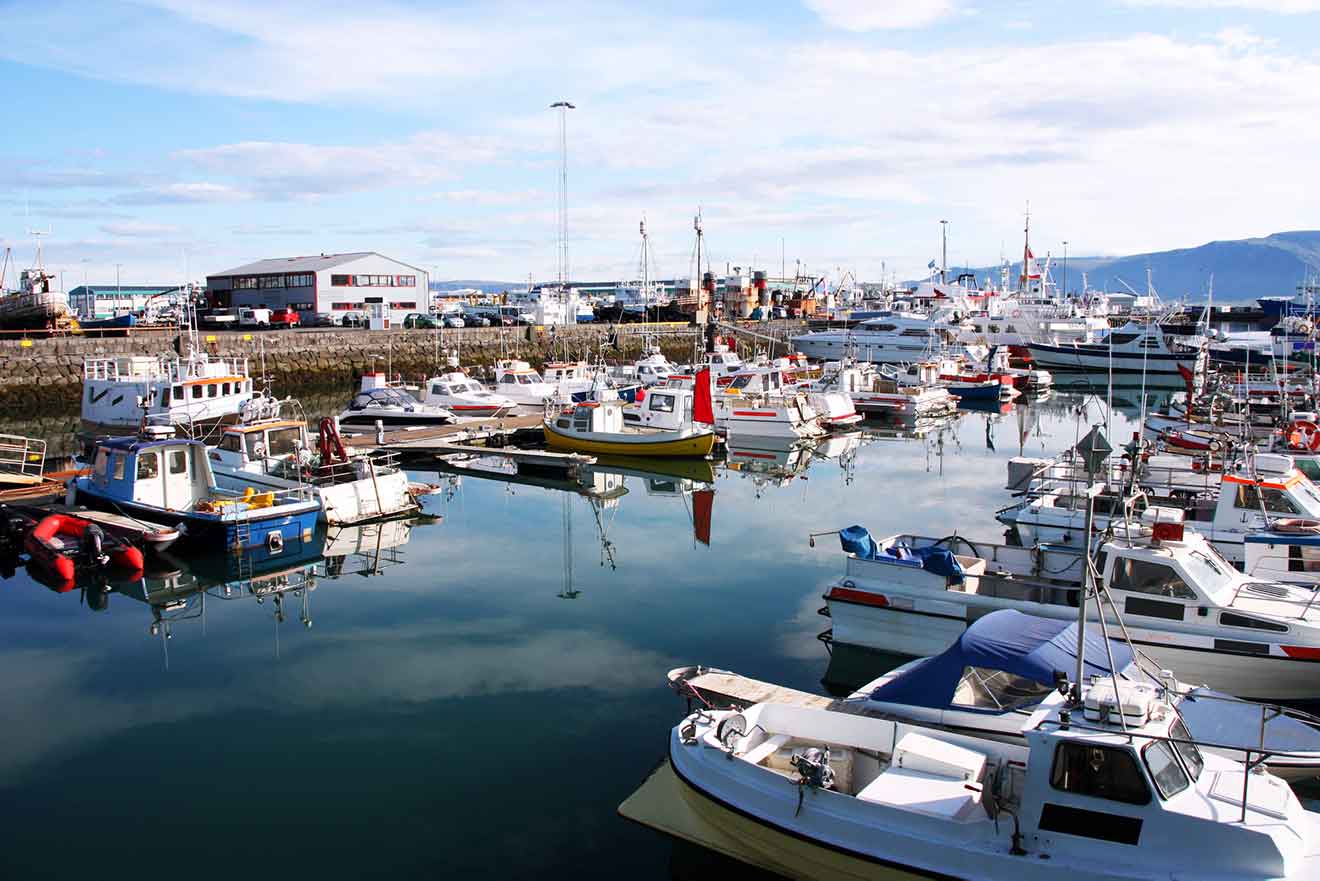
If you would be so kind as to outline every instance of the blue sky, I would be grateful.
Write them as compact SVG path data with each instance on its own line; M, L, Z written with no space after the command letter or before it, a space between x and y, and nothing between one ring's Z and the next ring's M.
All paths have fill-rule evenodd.
M569 119L571 264L575 278L622 278L636 274L638 220L647 217L660 274L685 275L691 270L692 214L701 206L713 262L778 269L781 251L813 272L914 275L939 251L939 219L950 220L950 262L989 263L1020 252L1023 209L1030 201L1036 253L1132 253L1317 226L1315 157L1320 143L1320 0L1097 0L1093 3L819 0L778 3L329 3L202 0L0 3L9 37L0 48L0 76L10 128L0 150L0 242L25 266L33 255L27 228L50 228L45 257L70 286L88 280L139 283L180 280L269 256L376 249L448 278L549 279L555 270L556 118L547 105L562 98L577 104Z

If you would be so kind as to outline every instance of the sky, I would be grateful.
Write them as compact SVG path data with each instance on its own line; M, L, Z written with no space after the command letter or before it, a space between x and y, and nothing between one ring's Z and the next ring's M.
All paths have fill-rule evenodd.
M9 125L0 149L0 241L20 267L33 262L32 229L42 230L46 263L65 283L176 283L267 257L372 249L428 270L433 279L547 280L556 277L559 119L549 104L567 99L569 274L580 281L637 276L641 219L650 230L654 273L670 278L692 272L693 216L701 210L711 263L862 278L915 277L940 254L941 220L947 220L949 264L989 265L1021 253L1024 215L1030 209L1034 253L1115 256L1316 227L1320 116L1320 0L1095 0L1085 3L958 0L839 0L612 3L477 3L170 0L75 2L0 2L8 36L0 47L0 88Z

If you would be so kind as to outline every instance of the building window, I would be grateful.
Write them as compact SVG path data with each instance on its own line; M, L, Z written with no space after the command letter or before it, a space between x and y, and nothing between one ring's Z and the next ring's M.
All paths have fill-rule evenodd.
M361 287L370 286L374 286L376 277L371 275L357 275L353 277L353 285Z
M232 280L232 288L236 290L243 290L256 289L258 286L258 281L256 277L237 277Z
M359 310L363 308L364 304L360 302L334 302L331 307L333 311L346 311Z
M313 274L308 273L304 274L290 274L285 277L285 287L308 287L312 286L314 282L314 278Z
M416 301L395 301L390 304L392 309L401 310L416 310Z
M284 277L281 275L265 276L260 278L259 287L263 289L281 288L284 287Z
M416 284L416 277L411 275L400 275L395 277L395 285L401 287L414 287Z
M300 302L291 304L289 308L293 309L295 311L311 311L315 309L314 303L310 302Z
M353 276L349 275L344 275L336 274L331 276L331 286L353 286Z

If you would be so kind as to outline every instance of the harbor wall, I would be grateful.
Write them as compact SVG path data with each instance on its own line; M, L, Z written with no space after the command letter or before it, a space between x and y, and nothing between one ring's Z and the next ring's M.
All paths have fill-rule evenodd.
M441 331L421 330L309 329L251 332L201 333L198 341L213 355L247 358L251 374L259 377L263 369L276 394L302 394L309 390L337 389L345 393L356 387L362 374L372 370L390 371L411 380L435 374L443 363L444 349L456 350L465 369L489 382L492 362L505 357L523 358L537 367L549 360L604 357L609 362L635 360L644 346L642 325L580 325L553 329L536 327L474 328ZM155 332L116 337L63 336L25 340L0 339L0 409L13 416L76 410L81 394L84 359L89 356L157 355L186 348L186 340L173 333ZM701 341L698 329L672 325L657 332L654 324L650 329L666 356L678 363L690 362ZM803 329L800 322L756 323L754 332L784 338ZM768 343L746 337L739 341L740 350ZM613 329L617 347L608 344Z

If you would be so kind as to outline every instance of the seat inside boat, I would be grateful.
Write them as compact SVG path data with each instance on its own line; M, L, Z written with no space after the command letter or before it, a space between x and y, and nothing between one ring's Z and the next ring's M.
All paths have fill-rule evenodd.
M901 723L824 710L783 705L763 705L755 709L749 734L743 737L733 756L796 781L799 776L792 759L810 748L827 749L834 778L831 790L860 800L951 820L968 822L987 818L982 805L982 784L992 760L984 753L924 734ZM708 735L707 745L720 747L713 735Z

